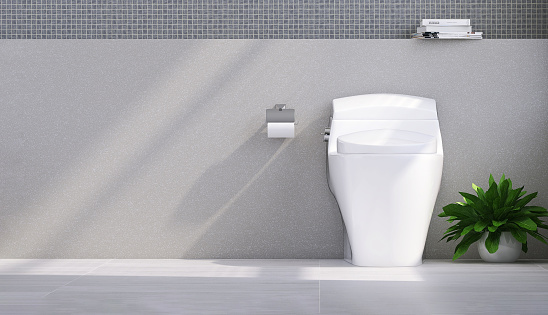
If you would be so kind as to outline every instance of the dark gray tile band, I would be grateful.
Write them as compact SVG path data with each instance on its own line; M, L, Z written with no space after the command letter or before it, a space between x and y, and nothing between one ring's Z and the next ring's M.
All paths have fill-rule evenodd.
M457 0L453 1L429 0L253 0L125 0L118 1L106 0L94 1L90 0L3 0L0 6L0 38L5 39L199 39L379 39L408 39L423 18L470 18L475 31L483 31L485 39L525 39L548 38L548 0L499 0L495 1L477 0Z

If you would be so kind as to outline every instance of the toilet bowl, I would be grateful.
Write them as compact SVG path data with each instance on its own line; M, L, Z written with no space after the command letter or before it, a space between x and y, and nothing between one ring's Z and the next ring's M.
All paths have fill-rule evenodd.
M442 142L435 100L413 96L390 94L368 94L337 99L333 100L333 113L328 131L328 183L338 203L343 219L345 234L344 254L347 261L358 266L416 266L421 264L428 229L441 180L443 161Z

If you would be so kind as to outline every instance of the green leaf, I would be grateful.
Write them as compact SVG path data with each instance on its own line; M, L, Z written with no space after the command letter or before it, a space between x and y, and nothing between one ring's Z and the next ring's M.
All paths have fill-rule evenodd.
M501 202L501 198L502 197L498 196L493 200L492 205L493 210L497 211L496 210L500 207Z
M534 213L541 214L548 214L548 210L542 207L536 206L526 206L522 208L525 210L527 210Z
M464 254L468 250L469 246L481 238L481 233L472 232L472 233L467 234L460 243L456 246L454 255L452 260L454 261Z
M474 226L474 230L477 232L482 232L489 223L490 222L486 219L485 219L478 221Z
M508 177L507 181L509 182L509 189L508 187L509 191L512 189L512 182Z
M498 187L496 183L494 182L493 182L485 194L485 196L487 204L493 206L496 198L499 197L498 194Z
M537 192L530 194L524 197L520 200L518 200L515 206L516 207L521 208L523 207L533 199L537 196Z
M508 207L504 207L496 209L495 209L494 213L494 217L497 219L499 219L507 217L507 214L514 208L510 206L506 206Z
M472 186L474 190L478 196L481 200L485 201L485 194L482 188L478 186L473 183L472 182Z
M492 175L493 174L490 174L489 181L489 186L490 186L494 183L495 183L494 179Z
M505 227L506 227L510 230L514 229L517 230L522 230L517 224L513 223L507 223Z
M521 243L524 244L527 242L527 236L526 232L523 231L518 229L511 229L510 231L513 237Z
M452 225L454 226L449 227L444 234L451 233L449 232L455 231L460 229L461 228L457 225Z
M459 192L464 198L469 200L473 202L471 203L485 204L483 200L482 200L478 197L468 193L463 192Z
M473 189L477 192L478 190L478 188L481 188L473 183L472 184Z
M499 203L496 205L499 207L504 207L505 204L508 197L508 190L509 184L507 180L502 180L498 187L499 191L500 199Z
M511 220L519 226L528 230L535 231L537 228L537 224L532 220L528 217L519 217Z
M451 237L458 233L458 231L451 231L453 232L444 235L438 242L446 238Z
M501 179L499 181L499 187L504 180L505 182L505 175L503 172Z
M527 253L528 249L527 245L527 241L526 243L522 244L522 251L525 253Z
M535 238L543 243L548 245L548 244L545 239L548 239L539 233L534 231L527 231L527 233L528 233Z
M473 209L477 210L478 213L482 215L486 215L486 202L485 202L478 197L468 193L463 192L459 192L465 199L471 201L469 204Z
M504 219L506 220L500 221L492 220L492 222L493 226L498 227L504 224L508 221L508 219Z
M488 227L489 232L495 232L498 228L498 226L492 226L492 225Z
M540 228L548 229L548 225L542 224L543 223L539 224L537 222L537 227Z
M539 224L542 225L542 220L535 216L535 214L531 214L527 216L530 218L531 218L531 220L537 224L537 230L540 227Z
M505 206L512 206L516 203L515 202L519 197L520 192L521 192L524 187L522 187L515 190L511 190L508 194L507 199L504 205Z
M497 231L492 233L490 232L485 242L486 249L487 249L489 253L493 254L494 253L498 250L500 239L501 231Z
M456 204L449 204L443 208L445 216L454 216L458 218L460 220L462 220L462 218L474 218L475 214L470 206L463 206Z
M462 237L463 236L467 234L471 231L473 230L474 226L474 224L471 224L469 225L463 229L463 231L461 233Z
M460 233L458 226L454 225L456 226L453 226L447 229L448 230L444 232L444 236L445 234Z

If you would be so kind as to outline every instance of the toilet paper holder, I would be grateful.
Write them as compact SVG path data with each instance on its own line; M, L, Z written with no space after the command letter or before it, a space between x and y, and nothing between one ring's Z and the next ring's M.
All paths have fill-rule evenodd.
M295 118L295 109L286 109L286 104L276 104L273 109L266 109L266 118L268 133L268 138L294 138Z

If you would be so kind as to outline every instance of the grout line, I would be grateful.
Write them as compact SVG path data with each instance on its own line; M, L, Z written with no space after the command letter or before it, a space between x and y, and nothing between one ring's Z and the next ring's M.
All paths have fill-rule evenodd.
M534 262L531 262L542 270L546 272L548 272L548 269L545 268L538 264Z
M115 259L111 259L83 274L65 284L60 286L52 291L43 296L42 298L45 298L49 295L55 292L61 288L66 286L87 275L101 267L109 263Z

